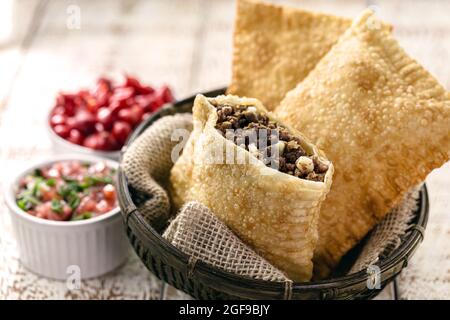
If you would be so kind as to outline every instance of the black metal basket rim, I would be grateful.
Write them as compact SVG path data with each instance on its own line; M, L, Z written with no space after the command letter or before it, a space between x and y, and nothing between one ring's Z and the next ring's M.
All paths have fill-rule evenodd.
M420 201L421 205L419 209L417 222L411 226L411 230L402 243L389 257L375 264L380 268L381 274L381 283L385 280L385 276L391 272L398 273L407 265L409 259L423 238L423 231L426 226L428 218L428 207L429 199L426 185L424 184L420 192ZM130 224L130 218L135 221L131 223L140 230L141 235L148 241L157 241L160 245L160 252L171 256L181 265L187 266L190 262L190 256L184 253L164 239L158 232L152 228L139 213L128 191L127 184L127 180L123 172L119 167L118 180L119 193L123 195L123 199L122 208L126 208L127 212L126 224ZM212 266L202 261L197 261L194 269L193 274L202 278L215 278L250 287L256 290L261 289L277 291L284 290L286 284L282 282L274 282L249 278L237 275ZM314 290L347 290L359 287L366 286L366 282L370 275L364 270L352 274L324 280L298 283L293 283L291 288L293 291ZM135 139L142 131L146 127L145 123L152 123L155 119L159 118L159 113L155 113L147 122L140 125L133 133L130 137L126 145ZM193 102L194 97L190 97L185 99L177 101L174 105L182 105ZM223 92L223 89L217 89L203 94L207 96L214 96ZM225 290L223 282L218 289ZM162 110L170 108L171 104L165 106ZM213 281L210 285L214 287Z

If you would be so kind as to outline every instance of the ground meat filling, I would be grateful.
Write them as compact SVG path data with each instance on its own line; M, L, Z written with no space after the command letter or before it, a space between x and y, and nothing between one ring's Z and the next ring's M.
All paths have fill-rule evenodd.
M276 165L277 169L281 172L304 179L314 181L323 181L326 173L328 169L328 165L317 156L308 154L301 146L301 139L291 134L288 129L271 120L264 114L258 111L256 107L245 105L237 105L213 104L217 110L218 120L215 128L225 137L251 153L268 166ZM278 151L278 156L272 158L271 156L275 147Z

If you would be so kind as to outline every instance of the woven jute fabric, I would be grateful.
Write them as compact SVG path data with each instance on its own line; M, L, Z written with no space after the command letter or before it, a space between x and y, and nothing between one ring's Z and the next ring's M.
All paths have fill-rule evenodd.
M404 199L400 205L392 210L375 228L371 233L358 258L352 267L349 273L353 273L365 269L372 264L376 264L378 260L386 257L390 255L394 249L398 248L401 243L402 236L407 232L410 227L410 222L414 215L414 213L417 208L417 202L419 195L419 187L415 188L405 195Z
M232 231L213 215L209 209L200 203L194 201L186 204L180 209L180 212L167 229L163 235L165 238L182 251L192 257L193 261L200 260L229 272L257 279L272 281L286 281L287 279L283 273L274 267L236 237Z
M157 121L135 140L133 144L126 150L121 165L130 186L134 189L135 201L139 208L140 212L148 222L159 231L167 222L170 216L170 200L167 193L164 188L167 184L168 179L173 162L171 157L174 146L180 142L171 138L176 129L192 130L192 116L189 114L177 114L179 115L167 116Z
M283 273L269 263L244 243L206 207L200 203L194 201L184 205L177 214L175 218L171 218L170 201L169 196L165 189L173 162L171 156L174 146L180 142L172 140L172 135L175 129L192 129L192 117L187 114L167 116L157 121L144 132L126 151L121 165L133 192L135 202L140 212L148 222L158 230L170 222L162 237L191 257L191 269L199 260L229 272L244 276L271 281L289 281ZM417 206L418 189L414 189L407 195L402 203L384 218L372 232L366 242L350 273L356 272L364 269L390 254L401 242L402 237L408 230L410 221Z

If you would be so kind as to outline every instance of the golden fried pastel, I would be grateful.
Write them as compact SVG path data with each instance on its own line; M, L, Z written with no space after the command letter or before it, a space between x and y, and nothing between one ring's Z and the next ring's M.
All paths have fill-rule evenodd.
M234 33L232 79L228 92L237 95L257 98L270 110L277 106L287 92L295 87L306 76L337 41L339 37L351 24L351 20L329 15L309 12L298 9L275 5L254 0L238 0Z
M332 188L321 209L319 227L319 240L314 260L317 276L324 277L340 261L341 257L366 235L412 187L422 182L431 171L445 163L449 159L450 143L450 95L424 68L406 54L389 32L373 15L372 11L365 11L309 75L294 89L288 93L275 112L280 119L301 131L323 150L334 164L336 171Z

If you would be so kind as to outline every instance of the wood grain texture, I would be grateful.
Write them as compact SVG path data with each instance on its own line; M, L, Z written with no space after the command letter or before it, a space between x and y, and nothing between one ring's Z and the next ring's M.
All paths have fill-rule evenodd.
M229 81L231 68L231 39L234 11L233 0L174 0L170 1L118 0L36 1L21 0L27 13L18 23L26 24L27 33L13 45L0 49L0 189L9 176L32 159L47 157L53 153L45 131L45 116L52 104L55 94L60 90L68 91L91 85L100 74L115 76L124 71L137 75L146 82L158 85L163 82L169 83L174 89L177 98L181 98L194 93L226 85ZM318 11L353 17L370 3L376 5L380 16L393 24L396 36L409 53L434 74L450 90L450 69L447 64L450 53L450 23L448 18L450 0L390 0L366 1L292 0L274 2L291 4ZM147 299L159 297L159 281L149 274L133 254L124 267L104 277L83 282L83 290L75 292L68 290L64 283L37 277L20 266L6 208L0 200L0 298L47 299L81 298L90 299L121 299L126 298ZM450 191L450 164L434 171L427 179L431 205L429 225L426 238L410 265L399 279L400 298L423 298L439 296L438 288L450 292L450 284L442 278L449 275L450 248L447 244L450 239L449 223ZM66 27L68 5L76 3L81 11L81 30L71 30ZM185 297L180 293L169 288L167 298ZM390 287L379 297L386 299L393 297Z

